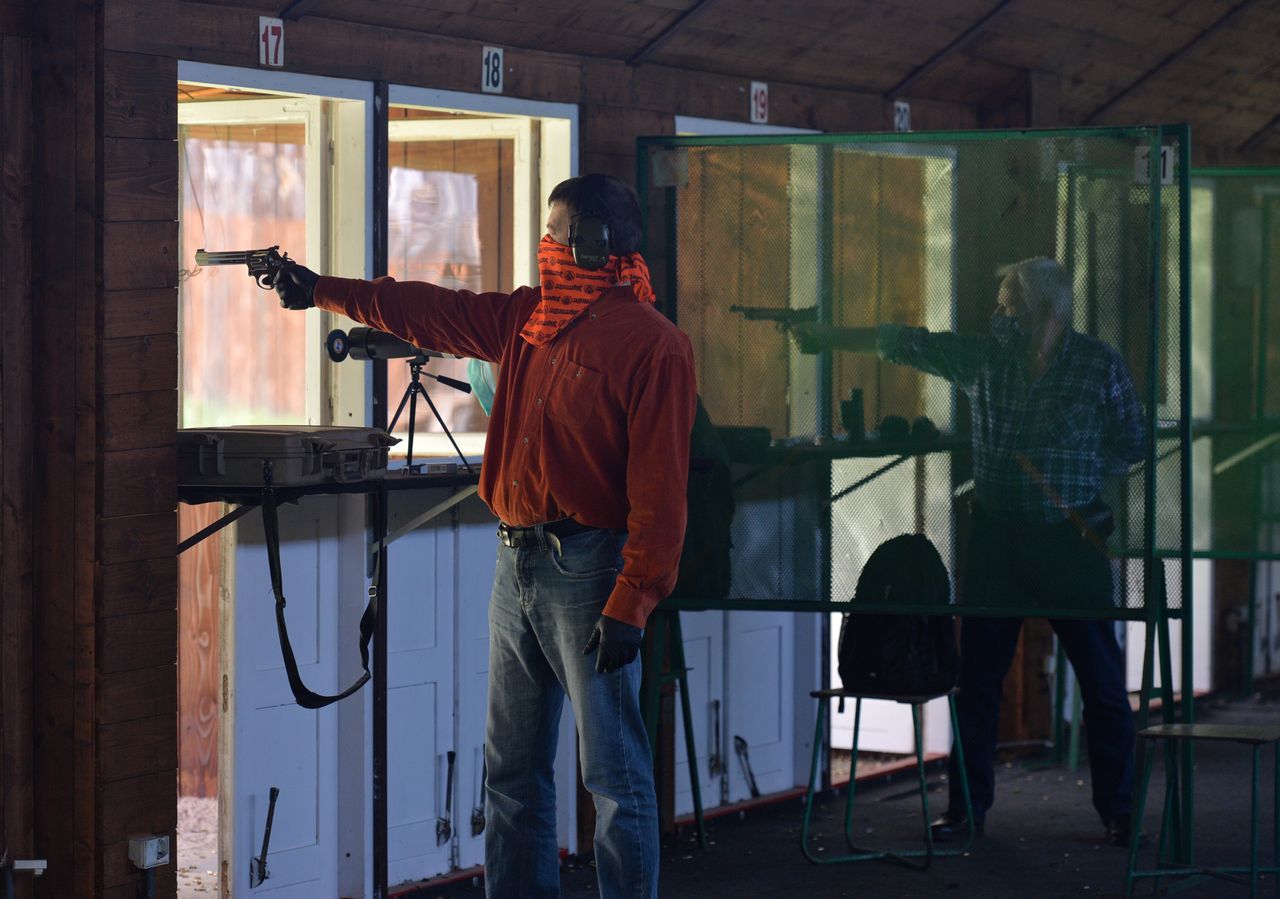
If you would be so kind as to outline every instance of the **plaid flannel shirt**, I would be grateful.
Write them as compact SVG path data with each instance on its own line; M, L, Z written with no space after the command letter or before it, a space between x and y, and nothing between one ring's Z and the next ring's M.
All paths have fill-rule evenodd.
M1104 476L1122 473L1145 456L1146 438L1143 412L1125 362L1112 347L1096 339L1068 329L1042 377L1031 380L1024 353L1007 348L990 336L930 332L922 328L882 324L878 334L878 353L885 360L910 366L952 381L971 398L975 493L984 509L996 515L1037 523L1055 523L1073 511L1099 500Z

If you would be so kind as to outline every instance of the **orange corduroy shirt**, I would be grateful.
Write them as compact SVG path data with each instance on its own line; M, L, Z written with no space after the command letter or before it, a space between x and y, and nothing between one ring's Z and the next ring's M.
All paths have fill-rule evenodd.
M524 526L570 518L586 526L628 531L623 567L603 612L641 628L654 608L674 588L685 530L689 444L696 403L696 383L691 346L687 337L649 303L638 302L628 285L607 290L572 325L543 347L534 347L518 335L540 299L540 288L521 288L511 294L456 291L421 282L398 282L388 277L370 281L322 277L315 286L315 305L396 335L423 348L500 363L500 376L494 399L480 479L480 496L503 523Z

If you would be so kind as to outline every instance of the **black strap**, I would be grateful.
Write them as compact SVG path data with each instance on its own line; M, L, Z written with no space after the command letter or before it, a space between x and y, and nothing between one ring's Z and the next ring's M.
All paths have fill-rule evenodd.
M369 589L369 600L360 622L360 650L364 673L344 691L335 695L321 695L310 690L302 681L287 631L285 616L286 603L283 591L279 552L279 532L275 497L271 487L267 486L262 493L262 509L272 588L276 601L276 618L279 641L289 684L299 706L310 709L318 709L350 696L361 688L370 680L369 657L369 646L373 633L378 601L377 590L381 552L377 558L372 583Z

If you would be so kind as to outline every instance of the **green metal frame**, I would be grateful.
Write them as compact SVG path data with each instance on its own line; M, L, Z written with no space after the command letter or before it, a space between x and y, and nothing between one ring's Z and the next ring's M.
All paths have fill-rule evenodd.
M675 634L679 633L678 612L703 610L821 612L903 612L929 614L1044 617L1143 621L1147 624L1139 716L1140 725L1146 725L1154 683L1154 658L1157 639L1160 647L1162 717L1172 722L1175 711L1169 619L1181 619L1182 717L1188 723L1193 721L1191 573L1192 545L1190 338L1190 133L1185 125L803 135L757 135L730 137L644 137L637 139L637 185L642 198L650 195L650 162L654 152L679 148L794 145L845 146L861 144L914 144L927 145L1055 138L1107 137L1146 140L1150 148L1148 181L1151 192L1147 240L1148 266L1148 455L1145 466L1144 539L1140 554L1144 564L1144 602L1140 609L1066 610L1047 608L979 608L960 605L905 607L799 598L758 600L744 598L668 600L661 608L675 619ZM1179 548L1161 550L1156 545L1157 371L1165 257L1161 227L1160 149L1169 142L1177 143L1178 164L1174 182L1178 200L1179 356L1178 362L1180 415L1177 424L1182 515ZM1169 782L1181 848L1188 849L1192 778L1189 748L1184 783ZM1180 560L1180 608L1169 610L1162 569L1165 559ZM647 675L645 709L652 740L656 742L656 694L661 676ZM668 259L666 306L678 322L678 289L675 258ZM667 246L676 253L673 186L665 188ZM697 801L697 773L691 731L686 718L690 771ZM662 651L660 647L646 659L647 671L662 672Z
M809 836L814 798L818 788L817 781L821 758L827 735L824 728L830 697L827 691L819 691L811 763L800 837L801 852L813 864L831 864L871 860L893 861L919 870L926 870L934 857L962 855L970 850L976 834L968 781L964 765L963 747L958 737L959 731L954 692L947 695L953 729L957 736L955 744L959 758L964 806L968 828L966 839L960 847L949 849L934 849L923 748L921 720L921 707L925 699L858 695L851 692L838 697L842 710L846 698L855 699L855 712L850 777L847 787L843 831L846 844L850 851L842 854L818 855L811 850ZM923 849L874 849L858 846L853 837L853 812L856 790L856 771L862 702L864 698L887 699L910 704L914 731L916 764L923 823Z
M1262 550L1259 531L1262 516L1260 483L1255 479L1254 540L1258 548L1252 551L1193 550L1192 557L1196 559L1250 561L1256 563L1250 568L1249 581L1248 614L1246 618L1246 656L1240 692L1249 696L1254 690L1254 654L1256 646L1256 628L1255 601L1257 592L1258 562L1280 560L1280 552ZM1263 435L1275 430L1278 424L1266 415L1265 353L1268 309L1263 301L1255 351L1258 368L1254 402L1254 420L1248 423L1224 423L1211 420L1192 422L1196 434L1243 433L1255 432ZM1204 167L1191 169L1191 179L1209 180L1215 183L1234 180L1275 179L1280 188L1280 167ZM1270 293L1270 274L1266 250L1271 221L1264 210L1261 222L1264 235L1260 257L1260 293L1264 300ZM1255 472L1261 460L1254 460Z
M1189 766L1193 764L1190 752L1180 754L1169 750L1169 745L1180 742L1190 747L1194 742L1195 736L1169 738L1159 735L1139 734L1139 740L1145 742L1138 790L1135 806L1134 827L1126 871L1125 898L1131 897L1136 879L1153 879L1153 891L1158 888L1159 879L1167 877L1210 877L1249 885L1249 897L1257 896L1258 875L1263 873L1280 874L1280 742L1272 742L1273 760L1273 865L1259 865L1259 808L1261 752L1265 744L1251 744L1251 793L1250 864L1246 866L1202 866L1195 862L1193 821L1190 815L1180 823L1177 796L1172 790L1166 790L1154 869L1138 869L1142 813L1145 808L1157 740L1166 739L1166 759ZM1179 777L1176 772L1166 774L1166 782L1175 783ZM1190 782L1191 771L1183 771L1184 777ZM1176 845L1168 847L1171 833ZM1166 851L1172 849L1173 858L1166 857ZM1248 875L1248 881L1241 879L1240 874Z

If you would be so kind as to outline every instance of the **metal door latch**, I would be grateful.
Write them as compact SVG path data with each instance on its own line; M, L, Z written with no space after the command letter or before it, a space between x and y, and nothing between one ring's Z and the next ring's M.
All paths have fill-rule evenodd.
M274 811L280 791L277 787L271 787L269 793L269 804L260 855L259 857L250 859L250 887L254 889L270 877L267 865L268 848L273 824Z

